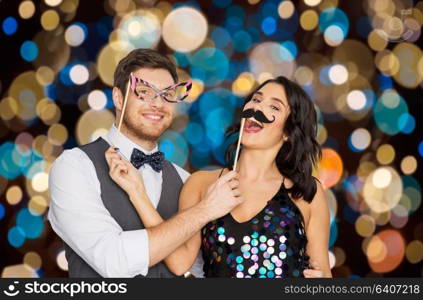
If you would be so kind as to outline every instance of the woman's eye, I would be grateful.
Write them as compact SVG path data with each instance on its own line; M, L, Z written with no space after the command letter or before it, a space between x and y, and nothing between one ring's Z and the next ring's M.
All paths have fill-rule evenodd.
M255 98L253 98L252 101L255 102L260 102L259 99Z
M274 111L275 110L279 111L280 109L277 107L273 105L271 105L271 107Z

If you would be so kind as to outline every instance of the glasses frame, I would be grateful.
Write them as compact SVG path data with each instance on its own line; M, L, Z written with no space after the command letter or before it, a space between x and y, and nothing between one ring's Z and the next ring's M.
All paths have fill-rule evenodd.
M157 88L152 84L138 77L136 77L132 72L130 75L130 79L131 85L130 87L138 99L145 101L151 101L156 100L157 96L161 96L161 98L170 103L180 103L184 101L187 98L192 87L192 82L191 80L186 82L178 83L161 90ZM175 101L170 100L163 96L164 93L169 90L177 87L179 86L185 86L186 88L186 92L184 96L182 98ZM155 97L149 100L145 100L136 90L136 83L140 83L154 90L156 94Z

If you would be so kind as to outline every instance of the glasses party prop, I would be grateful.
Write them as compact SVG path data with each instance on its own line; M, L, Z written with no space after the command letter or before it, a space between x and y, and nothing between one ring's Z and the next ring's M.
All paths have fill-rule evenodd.
M166 101L172 103L180 103L188 96L190 91L192 87L192 83L191 81L175 84L166 88L161 90L156 88L150 83L142 79L137 77L131 73L131 89L138 98L145 101L152 101L160 96Z

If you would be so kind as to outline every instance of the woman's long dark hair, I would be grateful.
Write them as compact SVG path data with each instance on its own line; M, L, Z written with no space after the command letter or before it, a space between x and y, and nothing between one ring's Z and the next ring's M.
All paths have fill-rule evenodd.
M315 179L312 175L313 167L321 158L321 148L316 140L317 130L317 115L312 101L302 88L297 84L283 76L265 81L246 97L244 105L250 101L255 93L265 85L272 82L283 85L290 109L290 113L285 123L284 132L288 139L283 144L276 157L276 164L281 174L289 179L293 182L293 186L288 190L294 199L303 198L306 202L311 202L316 192L317 188ZM227 148L225 157L228 170L232 168L237 144L237 140ZM240 124L239 122L226 130L226 138L230 138L240 130Z

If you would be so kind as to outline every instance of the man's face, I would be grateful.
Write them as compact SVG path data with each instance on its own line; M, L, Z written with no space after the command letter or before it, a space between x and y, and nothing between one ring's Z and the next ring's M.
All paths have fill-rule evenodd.
M133 91L129 90L128 102L127 102L123 121L123 125L133 134L142 139L150 141L156 141L169 127L173 119L176 107L176 103L170 103L158 96L153 100L147 101L137 98ZM158 89L163 89L174 84L174 81L169 71L165 69L159 69L141 68L132 73L137 77L151 84ZM119 95L117 88L114 88L114 99L117 112L117 120L119 120L123 106L123 101L126 90ZM121 97L121 101L116 102L115 95Z

